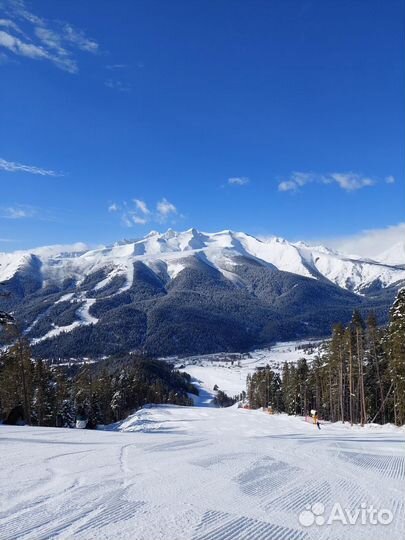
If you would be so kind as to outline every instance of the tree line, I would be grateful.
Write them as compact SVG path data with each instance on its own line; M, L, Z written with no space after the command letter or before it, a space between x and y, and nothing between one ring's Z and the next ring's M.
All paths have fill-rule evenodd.
M23 422L31 425L65 427L73 427L77 418L86 419L87 427L94 428L100 424L107 424L121 420L148 403L168 403L182 405L193 405L189 393L198 394L198 390L192 385L190 376L176 370L168 363L130 355L108 358L97 363L80 365L53 365L41 359L33 360L29 343L18 331L12 320L7 322L0 314L0 324L6 325L11 334L12 343L0 356L0 421L7 423Z
M307 415L311 409L315 409L323 420L357 423L363 425L368 422L405 424L405 287L399 293L390 311L389 323L386 327L380 328L374 314L370 313L365 322L358 310L354 310L351 322L346 326L340 323L334 325L330 341L324 344L322 352L309 364L304 357L295 364L284 363L281 375L267 367L256 371L247 381L247 392L250 405L254 408L271 405L273 409L290 414Z
M247 395L250 405L255 408L270 405L277 411L304 415L314 408L324 420L360 423L371 422L405 424L405 288L399 292L390 312L390 321L387 327L380 328L373 313L364 322L360 313L356 310L349 325L336 324L333 328L331 340L325 344L322 352L310 364L303 358L295 364L285 364L280 375L267 367L256 371L247 381ZM10 413L14 411L13 421L20 419L30 425L72 427L77 417L86 418L88 427L119 421L147 403L170 403L182 405L192 405L189 393L198 393L188 374L179 372L167 363L132 355L125 355L107 358L96 363L77 366L53 365L40 359L33 360L29 343L20 331L12 316L0 311L0 325L9 335L11 345L0 352L0 421L10 420ZM217 406L229 406L235 401L219 391L215 402Z

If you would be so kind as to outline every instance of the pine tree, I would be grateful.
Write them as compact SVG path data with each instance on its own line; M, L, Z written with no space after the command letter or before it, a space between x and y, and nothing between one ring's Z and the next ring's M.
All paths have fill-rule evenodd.
M297 398L297 384L296 367L292 364L288 364L286 361L283 366L282 376L283 394L283 398L284 402L285 410L288 414L296 414Z
M48 426L55 425L55 409L54 405L55 399L55 391L54 382L50 368L40 359L35 362L33 372L33 389L34 387L33 398L31 408L32 419L38 426Z
M359 311L354 310L351 324L355 338L355 356L358 368L359 410L361 426L367 421L367 411L365 397L364 365L364 331L365 325Z
M388 370L394 397L393 406L394 421L396 425L403 425L405 422L405 287L399 291L399 293L391 309L389 326L388 326L386 343L388 358Z
M344 345L347 352L348 360L348 391L349 397L348 402L349 416L350 424L353 425L354 421L354 398L356 397L354 391L354 380L353 357L353 339L351 328L350 326L346 328L344 335Z
M75 426L75 413L73 404L70 399L66 399L62 401L57 412L57 423L58 427L71 428Z
M308 380L309 370L307 362L305 358L298 360L296 371L297 385L296 413L301 415L305 415L308 411Z
M117 390L113 395L111 401L110 406L113 412L115 421L119 421L122 417L122 413L124 409L125 405L124 397L121 391Z
M28 343L13 327L14 343L2 356L0 391L0 399L3 417L7 415L13 408L19 405L22 406L25 423L31 424L31 406L33 391L32 381L33 371L33 366L31 360L31 351Z
M371 311L367 319L366 344L367 366L367 371L366 392L370 406L371 413L375 418L379 417L382 424L386 423L386 401L385 397L388 389L387 384L388 380L387 373L387 369L388 365L386 356L383 349L383 337L384 333L379 329L375 313Z

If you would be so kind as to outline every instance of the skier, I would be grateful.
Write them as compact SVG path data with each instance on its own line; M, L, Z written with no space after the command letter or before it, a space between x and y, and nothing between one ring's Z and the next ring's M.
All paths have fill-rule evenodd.
M320 424L318 418L317 411L315 410L311 410L311 415L313 419L313 424L316 425L319 430L321 429L320 426Z

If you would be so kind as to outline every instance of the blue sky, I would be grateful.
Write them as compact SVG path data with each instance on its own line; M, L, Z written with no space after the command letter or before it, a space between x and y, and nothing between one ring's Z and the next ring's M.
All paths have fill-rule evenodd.
M0 183L0 250L6 251L48 244L80 241L95 244L142 236L150 230L197 228L210 231L232 228L258 235L277 235L292 239L322 240L332 246L366 234L390 230L390 242L405 232L404 128L404 1L378 0L263 0L150 0L44 1L0 0Z

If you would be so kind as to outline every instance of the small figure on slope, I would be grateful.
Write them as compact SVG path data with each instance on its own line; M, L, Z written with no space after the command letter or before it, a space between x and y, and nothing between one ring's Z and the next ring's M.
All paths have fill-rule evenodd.
M320 426L320 424L318 418L317 411L312 409L311 411L311 415L313 420L313 424L316 425L319 430L321 429Z

